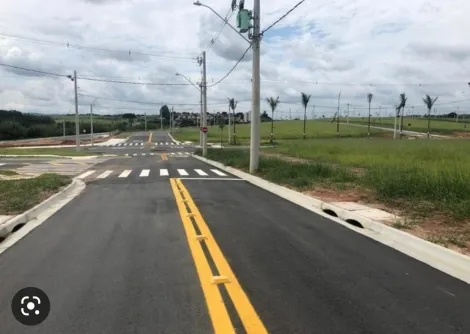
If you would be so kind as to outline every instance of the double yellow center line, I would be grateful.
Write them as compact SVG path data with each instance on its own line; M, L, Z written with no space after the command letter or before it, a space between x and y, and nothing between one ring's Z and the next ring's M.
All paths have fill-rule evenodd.
M161 159L164 160L168 160L168 158L166 154L167 153L161 153Z
M151 143L152 141L153 132L150 131L149 133L149 137L147 143Z
M223 300L219 287L219 285L224 285L240 319L245 329L248 334L266 334L268 333L230 267L188 191L183 184L181 180L172 178L170 181L177 204L200 281L211 319L215 334L235 334L235 329ZM214 275L210 267L208 259L205 255L202 246L202 242L206 245L210 255L219 273L219 276ZM200 232L198 235L195 225Z

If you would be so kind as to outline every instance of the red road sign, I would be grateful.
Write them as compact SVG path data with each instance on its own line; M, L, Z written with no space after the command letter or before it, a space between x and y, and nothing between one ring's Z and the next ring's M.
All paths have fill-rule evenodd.
M207 127L202 127L200 128L203 133L207 133L208 129Z

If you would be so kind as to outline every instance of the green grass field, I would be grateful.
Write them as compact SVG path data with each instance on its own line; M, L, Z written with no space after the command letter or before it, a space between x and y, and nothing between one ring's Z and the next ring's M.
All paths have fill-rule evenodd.
M274 122L274 140L298 139L303 137L303 121L291 120L293 121L278 121ZM327 121L307 120L306 132L307 138L327 138L336 137L336 123L327 122ZM199 141L199 128L179 128L174 130L174 136L177 140L186 141L191 141L195 142ZM365 137L368 130L361 127L340 124L340 137ZM236 131L237 137L241 143L248 143L250 136L250 124L236 124ZM221 134L221 129L217 126L208 127L208 138L209 142L220 142ZM271 122L265 122L261 124L261 137L264 142L269 140L271 129ZM226 143L228 140L228 127L226 126L222 131L222 142ZM371 133L382 135L384 131L373 129Z
M470 218L470 142L465 140L400 140L351 138L335 139L283 140L274 148L265 148L263 151L266 155L260 164L262 174L271 175L271 180L296 186L312 186L317 183L340 184L347 183L373 191L379 200L386 202L392 202L402 208L409 209L420 216L443 211L456 221ZM248 166L248 151L215 150L211 155L217 159L244 167ZM278 154L308 160L317 167L299 167L297 163L285 161L273 162L268 154Z
M63 187L71 183L72 179L68 176L53 174L43 174L35 178L15 180L0 180L0 214L5 215L12 215L21 213L33 207L53 194Z
M448 119L433 119L432 117L430 125L430 132L438 134L451 134L455 132L465 132L470 130L470 124L467 119L461 119L458 123L454 120ZM427 118L414 118L405 116L403 122L403 129L411 131L424 132L428 132L428 122ZM394 118L385 118L371 117L371 126L377 126L393 128L394 124ZM368 117L362 118L350 118L348 122L357 124L368 125ZM397 127L399 127L399 121L397 118ZM467 128L464 128L466 124Z

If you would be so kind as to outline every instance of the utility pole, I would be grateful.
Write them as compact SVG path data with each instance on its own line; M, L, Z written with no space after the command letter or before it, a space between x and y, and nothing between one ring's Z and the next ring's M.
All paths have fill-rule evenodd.
M231 141L231 124L230 105L229 103L228 112L228 142L230 145Z
M145 125L144 124L145 130L146 132L147 130L147 115L145 112L144 117L144 123Z
M173 131L174 123L173 125L174 119L173 120L174 116L174 109L172 106L170 121L170 131L171 135L173 135Z
M201 127L201 122L203 115L203 90L202 79L201 77L200 94L200 110L199 123L199 127ZM202 148L203 144L203 135L199 128L200 138L200 145ZM202 65L201 63L200 65ZM196 121L197 123L197 120Z
M203 128L207 128L207 91L206 70L206 54L205 50L202 54L203 68L203 102L204 106L203 110L202 125ZM203 157L207 157L207 132L203 132L203 136L202 140Z
M77 86L77 75L75 70L73 79L74 83L75 101L75 113L76 141L76 151L79 152L80 150L80 141L79 122L78 105Z
M400 132L400 139L402 139L403 135L403 125L404 115L405 109L406 108L402 107L401 117Z
M292 120L292 116L291 109L289 109L289 119Z
M253 52L252 69L252 113L250 137L250 162L249 171L252 175L258 169L259 163L260 129L261 120L260 119L260 0L254 0L253 15L253 31L252 48Z
M91 146L93 146L93 104L91 104L90 107L90 128L91 142Z
M65 120L64 118L63 123L63 135L65 141L66 134L65 121Z
M163 112L161 108L160 111L161 109L160 114L161 131L162 129L163 131Z
M315 111L315 105L313 105L312 108L312 121L314 119Z
M339 129L340 113L340 102L341 92L340 92L338 97L338 101L337 116L337 137L339 137Z
M349 124L349 108L350 104L348 102L347 107L347 124Z

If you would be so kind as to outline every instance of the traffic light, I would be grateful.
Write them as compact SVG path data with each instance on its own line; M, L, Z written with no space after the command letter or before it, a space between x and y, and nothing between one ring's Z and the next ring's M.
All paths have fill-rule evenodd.
M248 10L244 9L243 9L238 12L237 17L237 28L239 28L239 32L241 33L245 33L249 31L249 29L251 26L252 12Z

